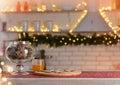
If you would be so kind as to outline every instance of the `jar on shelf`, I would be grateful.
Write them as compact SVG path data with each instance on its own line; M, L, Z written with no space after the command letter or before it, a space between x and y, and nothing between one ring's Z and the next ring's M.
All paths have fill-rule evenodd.
M45 24L48 30L51 31L53 30L53 21L51 20L49 20L45 22Z
M21 12L21 2L19 1L17 1L16 10L17 12Z
M36 21L33 21L34 26L34 30L35 32L39 32L40 31L41 23L39 20L34 20Z
M24 4L24 11L29 11L29 5L27 1L25 1Z
M30 6L31 11L37 11L37 6L38 8L37 1L35 0L30 0L29 6Z
M27 22L26 20L21 22L22 24L22 31L24 32L28 31L28 21Z

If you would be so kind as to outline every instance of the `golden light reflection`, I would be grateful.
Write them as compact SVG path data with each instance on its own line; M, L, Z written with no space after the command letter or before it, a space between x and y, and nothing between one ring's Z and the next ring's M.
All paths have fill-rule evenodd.
M14 84L10 81L6 84L8 85L12 85Z
M82 11L82 15L80 15L80 16L72 26L69 25L69 23L65 25L66 27L70 29L69 32L71 32L76 28L74 27L78 27L77 26L85 16L87 14L86 5L87 7L87 3L84 1L80 2L82 3L75 4L77 5L73 8L75 9L72 9L72 11L76 11L81 10ZM23 32L22 27L23 26L12 26L8 28L7 27L7 31L14 32ZM46 5L47 6L46 4L41 4L41 6L37 7L36 11L41 12L43 12L48 11L47 9ZM16 8L11 7L7 6L2 10L0 11L5 12L15 12L15 9ZM63 8L58 6L57 5L52 3L51 6L52 7L51 10L48 10L51 11L59 11L57 10L58 8L59 7L60 10L61 8L61 11L64 10ZM55 32L59 32L60 30L60 29L59 25L54 25L54 27L52 31ZM49 32L49 30L45 27L47 26L43 26L40 28L40 32ZM34 28L33 27L29 27L27 31L30 32L34 32ZM15 7L16 2L12 2L13 5L14 3L14 7Z
M7 65L7 64L4 63L4 61L0 61L0 67L1 65L0 70L0 85L5 85L3 84L8 85L13 85L11 81L8 81L7 77L4 75L3 74L4 71L9 73L13 72L13 68L12 67ZM8 70L5 70L6 69Z
M113 31L114 33L119 35L118 31L119 32L120 31L120 27L118 26L113 26L113 24L111 20L109 18L105 12L106 11L112 11L112 8L110 7L104 8L106 7L103 7L99 9L99 12L102 17L108 25Z
M70 29L69 31L70 33L74 31L74 30L77 26L83 19L87 14L88 11L87 10L83 10L82 14L73 25Z
M55 32L59 32L60 30L59 31L59 27L56 23L53 27L53 30L51 31Z
M7 66L7 72L11 73L12 72L14 71L13 67L9 66Z
M2 68L0 68L0 79L2 76Z
M7 80L7 78L5 77L3 77L1 78L3 82L6 82Z
M2 66L6 64L2 61L1 61L0 65L2 65Z

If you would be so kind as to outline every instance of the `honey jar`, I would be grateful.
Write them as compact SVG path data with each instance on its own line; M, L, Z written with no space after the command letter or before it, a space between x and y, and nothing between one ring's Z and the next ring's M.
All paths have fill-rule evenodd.
M44 59L33 59L32 63L32 67L33 71L43 71L45 68L45 64Z

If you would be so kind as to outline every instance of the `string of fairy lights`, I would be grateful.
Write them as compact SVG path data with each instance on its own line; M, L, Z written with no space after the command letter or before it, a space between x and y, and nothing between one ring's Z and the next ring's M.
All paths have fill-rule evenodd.
M120 27L118 26L114 26L112 22L108 16L107 17L106 11L112 11L112 8L110 7L105 7L107 8L103 7L99 9L99 12L102 17L108 25L113 31L115 33L119 35Z
M67 10L61 9L59 12L56 7L55 10L56 8L56 11L52 10L50 10L50 11L46 9L47 10L41 11L37 10L36 13L43 13L52 15L50 14L53 13L55 14L53 15L57 14L58 16L57 15L58 19L60 17L59 15L60 13L65 14L63 15L69 14L67 17L68 18L68 22L63 24L63 27L61 28L61 27L59 23L55 20L54 19L50 21L54 21L54 24L52 24L53 28L52 26L52 32L60 32L62 29L62 28L67 28L66 29L66 31L68 26L70 30L68 31L71 32L72 32L82 20L87 14L87 12L88 12L86 8L87 8L87 3L84 1L83 1L81 2L75 5L77 6L73 7L75 8L71 10ZM23 30L22 21L21 21L16 24L18 25L12 25L7 28L7 31L12 32L23 32ZM33 24L34 26L33 21L31 21L27 20L28 27L27 31L30 32L36 32L33 26ZM38 31L43 32L48 32L49 30L47 27L45 22L47 21L46 19L44 23L44 20L42 23L40 27L40 30ZM72 19L72 16L71 15L76 13L80 15L78 17L73 23ZM6 14L14 13L18 13L16 11L12 11L8 10L7 11L5 10L1 11ZM54 3L52 6L53 8L54 6L57 7ZM27 13L31 12L35 13L32 11L27 11L29 12ZM66 18L66 16L64 17ZM47 20L49 21L49 19Z
M105 12L106 10L111 11L111 7L107 7L109 8L103 8L99 9L100 14L106 22L108 25L113 31L113 33L109 32L110 33L95 33L88 35L90 34L85 35L81 33L72 33L73 31L76 27L82 20L87 14L88 11L86 9L84 10L83 11L82 17L81 15L71 28L70 27L69 33L61 34L63 35L59 34L59 35L50 34L46 32L47 33L41 33L43 34L39 33L31 34L27 32L22 32L18 34L18 40L23 41L28 41L32 44L30 45L36 46L40 45L45 44L49 47L55 47L64 46L68 46L75 45L73 46L84 45L107 45L105 46L113 45L117 45L115 44L119 43L120 39L119 35L117 34L119 30L120 30L118 26L116 26L114 27L112 23L108 17ZM3 72L3 68L5 64L3 61L0 61L0 85L3 85L1 84L7 81L7 78L2 74ZM14 70L10 67L7 67L7 72L11 72ZM10 31L14 31L14 29L18 29L16 27L12 27L10 30ZM12 82L7 82L7 85L12 85ZM85 2L85 8L87 4ZM20 31L18 30L17 30L18 32ZM76 9L75 11L77 11Z
M43 34L41 35L40 33L32 35L28 33L23 32L17 36L20 38L18 40L24 41L28 41L31 42L32 45L36 45L36 46L40 44L46 44L51 47L53 46L54 47L64 46L71 45L108 45L106 46L110 45L114 45L117 44L120 40L120 38L118 34L119 29L120 30L118 26L115 26L114 28L112 21L111 22L109 18L106 14L105 11L108 10L106 11L111 11L112 9L111 7L103 8L105 7L101 8L100 7L99 12L100 14L108 25L113 31L115 33L95 33L92 35L83 35L79 33L80 34L72 33L73 31L76 27L82 20L87 14L87 10L84 10L83 14L82 15L72 27L69 31L68 35L54 35L45 33L43 36Z
M38 45L45 44L51 47L67 46L74 45L74 46L81 45L105 45L110 46L108 45L113 45L117 44L120 40L120 38L117 34L113 33L105 33L99 34L101 33L95 33L91 35L86 35L78 33L79 34L69 33L64 35L60 35L44 34L34 34L32 35L28 33L24 32L22 33L21 33L17 36L19 36L18 40L23 41L27 41L31 42L32 45L36 46Z
M73 40L72 35L69 35L72 37L70 38L67 36L53 36L49 34L44 35L42 34L43 35L37 34L33 35L29 35L29 33L26 33L30 31L31 32L32 32L36 31L32 29L32 30L30 29L25 33L21 31L23 31L20 25L20 27L18 26L11 26L13 27L8 27L10 28L6 29L6 31L13 32L21 32L21 34L19 34L19 36L18 40L21 40L30 41L32 45L45 44L45 43L49 45L50 46L56 46L56 47L64 45L69 45L71 42L71 44L77 42L75 41L79 41L79 38L80 37L76 36L77 38ZM70 28L69 32L72 32L76 27L82 20L87 14L88 11L86 10L87 4L87 3L83 1L83 2L80 3L76 5L74 10L70 11L68 11L69 13L74 12L79 12L80 14L80 15ZM10 73L13 72L13 68L9 66L6 66L4 62L2 61L0 61L0 85L4 85L2 84L9 85L13 85L11 81L7 81L9 80L4 76L6 75L3 75L4 68L8 69L7 70L6 72ZM9 10L8 8L6 11L6 9L1 12L6 13L15 13L17 12L11 9ZM52 32L59 32L59 27L56 23L54 26L54 30L53 28ZM48 32L48 30L46 30L44 25L42 25L40 29L41 29L40 32ZM43 11L39 9L37 10L38 14L40 12L46 12L47 14L47 10L44 10L44 7L43 10ZM54 6L56 10L56 5L52 5L54 9ZM51 14L53 12L55 12L54 10L51 10ZM57 12L55 13L60 12L62 13L62 11L56 11ZM81 41L85 40L85 36L84 39ZM67 40L70 42L65 41ZM63 10L62 8L61 10ZM60 38L60 42L59 40ZM44 6L45 8L45 5ZM67 11L66 12L67 14ZM74 37L75 38L75 35Z

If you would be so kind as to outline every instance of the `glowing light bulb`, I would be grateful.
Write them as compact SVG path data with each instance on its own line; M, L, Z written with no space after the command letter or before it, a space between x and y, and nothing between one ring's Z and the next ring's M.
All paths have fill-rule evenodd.
M48 37L45 38L48 39Z
M69 27L69 24L66 24L66 27Z
M63 37L62 40L65 40Z
M2 66L6 64L2 61L1 64Z
M42 7L42 12L46 11L46 9L47 9L45 4L43 4Z
M2 72L2 68L0 68L0 75Z
M13 72L13 68L11 66L7 66L7 72L11 72L9 73Z
M73 42L76 42L74 39Z
M85 36L84 39L85 40L86 40Z
M105 38L106 41L108 38Z
M36 39L35 35L33 38L34 39Z
M109 41L109 43L112 43L112 41Z
M2 81L6 82L7 80L7 78L6 77L2 77Z
M82 2L83 5L86 6L87 6L87 3L86 2Z
M55 3L54 5L53 3L52 7L56 7Z
M52 11L56 11L56 5L54 3L52 6Z
M113 31L115 34L120 31L119 29L118 31L119 28L118 27L114 27L112 24L112 23L108 17L107 16L105 12L105 10L111 11L113 9L109 6L105 8L105 7L100 8L99 11L100 14L108 25Z
M31 41L29 44L32 45Z
M56 24L53 25L53 30L51 31L55 32L59 32L59 26Z
M87 13L87 10L84 10L85 14Z
M63 43L66 45L67 45L67 42Z
M75 39L78 41L79 39L80 38Z
M89 36L90 40L92 37L93 36Z
M10 81L6 84L8 85L12 85L14 84Z
M37 42L38 40L39 39L34 40Z
M69 41L71 41L71 38L69 38Z
M97 34L97 36L100 36L100 34Z

